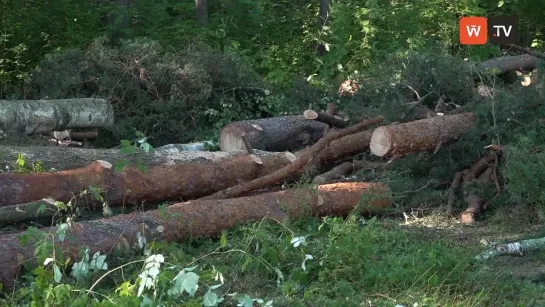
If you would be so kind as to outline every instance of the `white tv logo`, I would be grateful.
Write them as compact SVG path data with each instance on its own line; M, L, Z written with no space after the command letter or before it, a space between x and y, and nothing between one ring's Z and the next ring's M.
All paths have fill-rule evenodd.
M512 26L509 26L507 31L506 27L503 25L495 25L492 27L496 29L496 34L493 36L499 37L500 35L500 28L503 29L503 33L505 34L505 37L509 37L509 35L512 29Z
M471 37L475 34L475 36L479 36L480 30L481 30L481 26L471 25L470 26L466 26L467 32L468 32L468 36Z

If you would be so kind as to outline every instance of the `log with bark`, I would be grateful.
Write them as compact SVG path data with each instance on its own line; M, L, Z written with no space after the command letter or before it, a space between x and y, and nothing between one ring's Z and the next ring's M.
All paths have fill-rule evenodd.
M468 206L469 207L460 214L459 221L465 224L470 224L474 223L483 210L486 209L485 200L483 197L484 186L493 182L492 174L494 174L496 167L493 163L496 158L496 153L492 151L487 155L475 163L471 168L464 172L462 177L463 185L464 199Z
M337 118L332 115L331 115L326 112L317 112L313 110L310 109L305 111L303 115L306 119L313 120L329 125L331 127L339 128L343 128L347 127L347 123L343 120Z
M61 150L57 148L39 148L29 156L27 151L26 159L34 160L39 157L49 159L44 165L51 165L51 159L58 159L59 166L63 166L63 161L68 160L79 163L83 161L88 166L52 173L28 174L0 174L0 205L5 206L21 205L18 210L34 212L34 210L25 210L23 204L38 201L44 198L52 198L65 203L91 186L102 190L111 206L117 206L127 203L138 203L144 201L159 201L189 199L210 194L227 188L242 182L249 181L291 164L295 156L289 153L273 153L258 151L253 155L241 155L241 152L188 152L181 154L159 155L139 152L131 161L136 162L136 157L143 158L149 166L146 173L130 165L123 172L115 174L109 165L115 162L111 157L115 151L111 150ZM368 149L371 132L362 131L335 139L313 159L313 164L318 168L322 164L354 155ZM16 149L7 147L3 148L14 161L18 152L29 149L24 147ZM89 165L87 159L94 158L98 152L107 162L94 162ZM297 179L303 174L302 169L292 174L292 179ZM119 154L116 158L122 159L126 157ZM185 160L185 164L174 164ZM101 203L86 199L92 203ZM300 152L296 156L300 156L304 153Z
M321 174L314 177L312 182L318 184L322 184L329 183L335 180L339 180L352 173L361 170L366 170L387 169L393 165L394 159L392 159L386 163L378 162L374 162L363 160L354 160L351 162L344 162L336 166L329 171Z
M403 155L421 151L433 151L443 144L454 141L463 134L472 130L476 117L474 113L463 113L452 115L438 116L406 123L388 125L379 127L372 133L370 148L371 152L379 157L388 156Z
M67 129L69 130L57 131L52 131L47 134L57 140L63 140L67 139L76 140L96 140L98 137L98 131L71 131L71 129Z
M531 71L536 67L537 63L537 57L527 54L524 55L510 56L504 56L492 59L476 64L477 72L481 73L485 72L490 71L496 75L502 75L510 72L519 71Z
M303 116L283 116L276 117L234 122L227 125L221 129L219 140L221 151L229 151L244 150L245 148L242 136L246 135L250 144L253 149L278 152L287 150L290 151L302 148L307 145L311 145L318 141L323 135L326 124L316 121L307 119Z
M42 167L47 171L51 169L60 170L65 170L83 167L97 160L103 160L114 164L118 161L125 160L128 164L135 165L139 160L144 165L148 166L161 165L170 165L190 163L215 162L246 154L246 151L221 152L197 151L177 151L158 150L148 153L141 151L134 154L122 154L119 149L96 149L64 148L49 146L0 146L0 167L5 170L7 168L13 169L15 163L19 154L22 154L27 164L40 161ZM272 155L273 153L261 151L256 151L255 155L259 156Z
M14 130L30 135L63 130L73 128L94 128L111 127L114 122L114 112L110 102L104 99L86 98L77 98L73 99L47 100L0 100L0 129L5 131Z
M46 236L47 240L55 240L54 245L64 252L65 257L75 260L79 255L82 248L89 247L91 254L99 251L106 253L117 247L122 250L138 246L138 231L149 241L178 241L198 237L217 237L221 232L238 224L270 218L282 222L286 219L294 218L308 213L317 217L332 215L345 216L358 207L362 213L371 213L391 205L391 193L389 188L382 183L346 182L319 186L315 189L302 188L287 190L254 196L222 200L198 200L172 205L163 210L155 210L116 216L104 219L74 223L67 231L64 242L57 240L56 228L41 229L51 236ZM31 265L35 263L34 247L30 244L24 247L20 245L18 238L22 233L0 235L0 276L5 289L12 287L22 265Z
M0 147L0 151L3 155L5 164L15 162L18 153L23 152L28 162L43 161L43 168L54 167L61 171L53 173L25 174L0 174L0 206L9 206L38 201L44 198L52 198L58 201L66 202L90 186L103 190L111 206L119 206L126 202L137 203L143 201L189 199L210 194L232 186L244 181L249 181L289 165L293 159L293 155L288 153L273 153L254 150L254 155L247 156L245 152L189 152L173 154L141 153L134 155L121 155L118 150L89 150L69 148L62 149L55 147ZM320 154L315 160L318 165L351 156L368 149L371 131L363 131L336 139L327 147ZM90 162L94 159L106 161L113 165L118 159L125 159L134 164L141 158L148 167L144 173L130 163L122 173L114 174L112 169L104 167L102 162ZM67 165L83 165L87 166L67 169ZM255 161L257 156L261 164ZM130 198L126 193L130 190Z
M365 120L353 126L341 130L333 131L329 133L319 140L316 144L297 153L297 159L291 163L265 176L259 177L251 181L241 183L206 197L203 199L222 199L242 196L254 190L276 185L281 183L290 176L299 176L304 173L305 169L315 170L319 168L320 162L320 153L332 143L332 141L337 140L348 135L360 132L369 126L377 124L383 121L384 117L380 116L374 118ZM314 163L310 164L311 160Z
M144 201L150 202L175 200L185 200L210 194L237 184L246 181L272 173L277 169L289 163L294 159L294 155L289 153L277 153L262 157L259 164L254 155L242 155L217 162L151 166L144 171L134 166L125 167L121 172L115 174L113 165L106 161L98 160L82 168L56 172L32 173L6 173L0 174L0 206L8 206L32 202L47 198L51 198L57 201L67 202L83 191L93 187L102 191L105 198L111 206L117 206L125 204L138 204ZM84 200L89 204L101 204L90 196Z

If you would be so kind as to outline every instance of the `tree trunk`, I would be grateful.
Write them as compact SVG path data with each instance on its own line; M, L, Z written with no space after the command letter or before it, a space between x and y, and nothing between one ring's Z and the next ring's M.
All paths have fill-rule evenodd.
M380 157L387 156L402 155L422 151L430 151L435 149L442 144L450 142L456 139L463 134L469 132L473 127L476 116L472 113L464 113L454 115L438 116L406 123L383 126L376 128L372 135L370 148L372 153Z
M161 241L173 242L196 237L216 237L224 230L229 229L239 223L246 223L271 218L280 221L301 216L308 213L318 217L330 215L346 215L363 202L362 213L370 213L391 205L391 193L388 187L380 183L353 182L318 186L317 189L301 188L269 193L255 196L223 200L198 200L172 205L163 210L153 210L139 213L125 214L99 220L85 221L73 224L67 231L65 241L57 241L56 228L42 229L46 233L51 234L47 239L55 238L54 245L64 252L65 257L75 261L83 247L89 247L92 254L98 251L106 253L113 248L126 249L138 246L137 232L142 233L148 242ZM21 233L0 236L0 268L1 280L5 288L12 288L22 261L34 263L34 248L31 244L22 248L18 239Z
M324 27L328 26L329 18L330 0L320 0L318 28L319 33L321 33L324 31ZM317 47L316 51L318 56L322 56L327 51L324 44L320 42Z
M536 67L537 63L537 58L531 55L526 54L524 55L510 56L506 56L490 59L486 61L476 64L477 69L482 72L487 72L485 71L491 70L495 71L494 75L501 75L509 72L520 71L531 71Z
M287 150L290 151L301 148L306 145L311 145L316 142L323 136L324 129L327 125L317 121L307 119L303 116L284 116L280 117L267 118L235 122L228 124L221 130L219 140L221 151L245 150L245 146L241 136L246 135L251 146L254 149L279 152Z
M272 154L261 158L261 164L257 163L254 155L244 155L217 162L151 166L144 172L133 166L125 167L121 173L114 173L114 169L111 164L105 161L96 161L82 168L50 173L23 173L19 174L7 173L0 174L0 206L7 206L32 202L47 198L51 198L57 201L67 202L91 186L103 191L105 198L111 206L117 206L125 204L138 204L144 201L149 202L188 199L207 195L229 187L273 172L277 169L290 163L294 159L285 153ZM99 203L90 196L87 200L90 204Z
M372 162L364 160L355 160L351 162L345 162L338 165L333 168L329 171L314 177L312 182L318 184L323 184L332 182L332 181L341 179L350 174L357 171L365 169L372 170L382 168L389 168L392 164L392 160L388 163Z
M290 176L295 175L301 175L304 170L308 167L315 168L319 167L320 163L320 152L325 148L331 144L333 140L337 140L345 136L359 132L369 126L377 124L383 121L384 117L380 116L371 119L365 120L353 126L337 131L332 131L319 140L316 144L297 153L298 158L292 163L280 168L268 175L259 177L249 182L244 182L215 193L215 194L205 197L205 199L224 199L242 196L246 193L271 185L275 185L280 183ZM312 160L317 161L310 164Z
M181 154L162 155L142 153L130 158L133 163L139 158L143 159L145 164L150 165L144 174L134 166L126 167L123 172L115 174L108 164L115 164L111 157L117 151L107 150L62 149L48 146L44 151L38 150L25 157L32 160L42 157L48 159L44 166L62 165L66 159L76 165L82 161L86 164L94 158L105 157L103 162L95 162L81 168L66 170L53 173L17 174L5 173L0 175L0 206L8 206L33 202L46 198L52 198L58 201L66 202L90 186L103 190L110 205L117 206L126 203L132 203L187 199L207 195L250 180L264 176L291 164L295 158L294 154L283 153L256 152L255 155L242 155L238 152L188 152ZM369 130L337 138L312 160L317 169L325 163L348 157L368 149L370 136ZM6 147L10 157L15 161L18 152L27 149L23 147L18 150ZM303 173L302 170L291 174L295 180ZM304 156L306 151L296 153L297 156ZM116 158L121 159L126 158L120 154ZM379 123L376 119L367 123ZM184 164L175 164L183 161L188 162ZM198 163L204 160L208 163Z
M204 25L208 24L208 4L207 0L195 0L196 12L196 14L197 20L200 25Z
M133 154L122 154L119 149L84 149L80 148L51 146L0 146L0 167L5 170L7 168L12 169L18 157L18 154L22 154L27 165L35 162L40 161L43 169L47 171L53 168L58 171L83 167L97 160L103 160L114 164L118 161L123 160L134 166L139 160L144 165L150 166L161 165L170 165L186 163L216 162L222 160L245 154L245 151L222 152L194 151L176 152L168 152L167 149L163 150L157 150L151 153L141 152ZM256 151L255 155L260 156L272 155L273 153L261 151Z
M90 98L79 98L75 99L43 100L0 100L0 128L6 131L13 130L17 130L28 135L43 133L47 133L53 131L60 131L72 128L90 128L111 127L114 122L114 112L112 106L107 100Z

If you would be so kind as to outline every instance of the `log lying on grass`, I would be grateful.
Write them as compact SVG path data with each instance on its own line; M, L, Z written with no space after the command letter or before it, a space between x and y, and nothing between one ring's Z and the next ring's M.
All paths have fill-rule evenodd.
M309 213L315 216L346 215L361 204L361 212L370 213L391 205L391 193L388 187L380 183L349 182L319 186L315 189L304 188L287 190L254 196L222 200L198 200L168 206L165 211L155 210L116 216L99 220L79 222L68 229L65 241L57 241L55 228L45 228L45 232L51 234L48 239L55 238L54 245L64 251L66 257L74 259L83 247L89 247L91 254L100 251L105 253L115 248L125 249L138 246L137 232L145 236L148 242L156 241L177 241L197 237L216 237L224 230L228 229L239 223L245 223L270 218L282 221L287 218L293 218ZM0 235L0 268L1 280L5 288L12 288L21 262L33 262L34 250L33 246L21 247L18 238L19 234Z
M463 134L469 132L473 127L474 122L476 118L474 113L463 113L454 115L438 116L406 123L381 126L374 130L371 139L370 149L372 153L380 157L387 156L402 155L422 151L429 151L437 149L442 144L453 141Z
M303 147L306 145L311 145L323 136L324 129L327 125L317 121L307 119L303 116L283 116L276 117L234 122L227 125L221 129L219 140L221 151L227 151L246 150L241 136L246 136L253 149L278 152L287 150L289 151Z
M90 128L111 127L114 122L114 112L110 102L104 99L84 98L78 98L76 99L44 100L0 100L0 129L5 131L12 130L23 132L28 135L47 133L51 131L60 131L72 128Z
M247 181L268 174L289 163L295 158L293 154L287 153L277 153L259 158L262 164L256 163L256 156L252 155L237 156L231 159L218 162L170 165L162 165L150 167L144 172L135 166L125 167L120 173L115 173L112 163L98 160L82 168L55 172L30 174L26 173L18 174L8 173L0 174L0 206L7 206L32 202L47 198L51 198L57 201L67 202L84 190L88 190L90 186L102 190L110 205L117 206L124 204L138 204L144 201L148 202L189 199L210 194L241 182ZM95 199L86 199L91 203L96 203Z
M377 124L383 121L384 117L379 116L374 118L365 120L353 126L340 130L330 132L320 139L316 144L297 153L297 159L292 163L280 168L276 171L265 176L257 177L253 180L248 182L244 182L213 194L202 199L223 199L244 196L246 193L269 186L278 185L291 175L302 175L306 168L316 169L320 164L320 153L326 148L331 145L332 142L348 135L360 132L369 126Z
M490 71L496 75L500 75L511 72L518 71L531 71L536 67L537 63L537 57L527 54L524 55L510 56L504 56L496 58L491 59L477 64L476 67L480 73Z
M168 165L156 165L148 167L145 173L134 167L126 167L122 173L115 174L108 164L113 164L113 162L94 162L84 167L52 173L24 174L0 174L0 206L8 206L38 201L44 198L52 198L58 201L66 202L90 186L103 190L110 205L117 206L126 203L132 203L186 199L207 195L265 175L292 164L295 155L287 153L264 153L260 155L238 155L229 159L225 158L215 162ZM368 148L370 131L357 132L367 126L380 122L381 118L366 121L355 129L346 127L346 131L359 133L341 135L315 157L314 161L317 165L356 154ZM201 156L230 155L234 153L212 152L189 152L183 154L191 157L195 155ZM152 163L163 161L170 156L150 158ZM78 154L101 152L93 150L80 150ZM299 176L303 173L299 170L291 175ZM303 156L306 151L300 151L295 156ZM13 152L15 159L17 151Z
M241 155L246 154L246 151L220 152L198 151L174 152L169 152L165 150L158 150L150 153L142 152L138 152L130 155L124 154L118 149L85 149L69 147L41 146L0 146L0 167L5 170L7 166L12 170L19 154L22 154L27 164L40 161L42 166L46 171L51 169L62 170L72 169L86 166L96 160L103 160L114 164L118 161L123 160L130 164L134 165L139 161L148 166L163 165L172 165L184 163L192 163L211 162L229 159ZM270 155L274 153L260 151L256 151L254 155L259 156Z
M393 165L394 159L392 159L385 163L367 161L365 160L354 160L351 162L345 162L338 165L329 171L314 177L312 182L318 184L323 184L331 182L335 180L341 179L346 176L354 172L361 170L366 170L385 169L390 167Z

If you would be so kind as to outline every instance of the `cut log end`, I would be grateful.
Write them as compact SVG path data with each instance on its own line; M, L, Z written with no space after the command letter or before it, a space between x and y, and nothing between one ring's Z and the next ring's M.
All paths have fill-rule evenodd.
M285 157L291 162L293 163L294 162L297 160L297 156L294 154L290 152L286 151L285 153Z
M223 151L235 151L246 150L246 145L245 147L244 141L240 134L234 131L230 131L225 129L221 131L219 141L220 149Z
M310 120L314 120L318 118L318 113L316 111L312 110L309 109L309 110L304 111L303 116L304 114L304 117Z
M379 127L375 129L371 137L370 145L370 149L373 154L380 157L384 156L388 154L392 147L392 143L390 134L388 129L383 127Z

